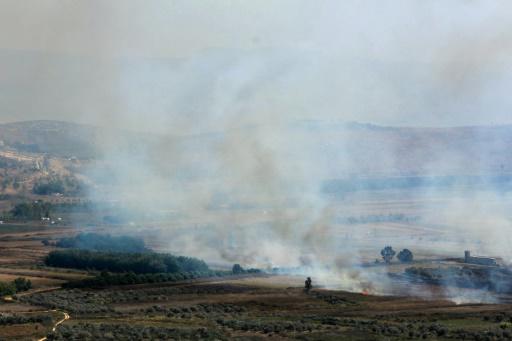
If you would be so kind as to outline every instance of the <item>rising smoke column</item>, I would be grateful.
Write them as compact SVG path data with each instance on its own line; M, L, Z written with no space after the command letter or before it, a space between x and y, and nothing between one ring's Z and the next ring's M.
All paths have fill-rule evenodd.
M77 120L111 129L97 144L102 146L101 159L89 168L90 178L103 178L110 187L108 193L91 191L91 199L107 197L134 210L149 212L172 211L183 217L161 226L171 248L179 247L191 254L234 261L238 256L248 264L262 266L333 263L357 273L353 266L363 257L357 243L331 238L332 220L339 208L319 193L325 179L399 168L404 154L393 142L353 142L355 133L341 127L346 121L366 121L383 125L416 126L441 126L510 123L510 97L505 89L510 88L508 4L458 1L449 4L401 1L392 6L378 1L283 1L272 3L195 2L92 1L78 3L51 0L28 5L15 1L4 2L0 15L0 61L6 72L0 76L1 100L2 120L45 118ZM420 197L449 197L443 206L429 201L421 209L425 220L443 218L447 232L469 236L457 239L451 252L471 241L484 252L496 252L510 258L508 238L501 238L509 227L508 200L496 193L472 192L464 198L451 198L452 194L431 189L422 191ZM439 149L424 162L421 175L428 176L463 168L460 154ZM476 173L486 171L485 150L474 149ZM142 131L149 135L134 139L117 129ZM359 193L357 200L372 201L371 194ZM374 151L366 153L357 146L366 143ZM231 239L233 252L226 252L225 239ZM239 207L251 207L249 220ZM498 240L499 249L490 248Z

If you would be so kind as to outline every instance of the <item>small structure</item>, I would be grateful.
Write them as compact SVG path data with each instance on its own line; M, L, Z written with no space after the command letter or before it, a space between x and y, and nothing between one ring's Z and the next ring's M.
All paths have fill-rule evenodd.
M471 255L469 249L464 252L465 257L464 258L464 262L468 264L484 265L489 266L498 266L498 264L495 258L486 257L472 256Z

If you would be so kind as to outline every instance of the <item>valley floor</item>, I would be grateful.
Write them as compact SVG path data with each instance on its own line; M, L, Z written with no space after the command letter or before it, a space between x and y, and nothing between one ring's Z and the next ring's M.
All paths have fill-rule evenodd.
M304 278L296 276L263 275L216 278L174 283L157 283L112 287L100 290L60 289L63 282L91 276L88 272L44 267L42 257L54 247L41 244L42 239L68 235L77 232L64 226L53 227L24 226L24 232L15 232L7 225L2 233L0 226L0 280L11 280L19 275L33 280L33 290L0 302L0 339L17 340L99 340L167 340L171 339L254 340L264 339L333 340L402 340L419 339L442 340L495 340L512 338L512 304L457 304L449 300L391 296L379 296L324 289L316 281L310 294L303 291Z

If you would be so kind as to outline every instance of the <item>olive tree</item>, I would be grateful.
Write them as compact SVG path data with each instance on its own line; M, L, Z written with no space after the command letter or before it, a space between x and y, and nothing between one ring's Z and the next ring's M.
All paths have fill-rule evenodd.
M397 257L401 262L405 263L412 262L413 260L413 253L408 249L404 249L398 253Z
M381 255L384 260L386 263L390 263L392 259L395 255L396 253L391 246L387 246L381 250Z

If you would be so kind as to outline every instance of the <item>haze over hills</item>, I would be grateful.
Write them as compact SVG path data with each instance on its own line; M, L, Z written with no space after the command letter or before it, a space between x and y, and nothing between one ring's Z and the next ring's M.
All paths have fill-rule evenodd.
M512 126L485 126L444 128L386 127L368 124L350 123L334 123L318 121L296 121L285 126L273 127L257 126L217 133L180 137L122 131L60 121L26 121L16 123L0 124L0 137L2 148L24 153L46 154L51 157L90 159L100 158L107 144L115 144L135 153L144 152L153 157L169 157L169 153L181 154L181 158L196 160L222 147L224 142L234 135L251 136L270 153L276 152L277 157L308 160L315 159L319 175L329 178L351 175L373 176L378 175L447 175L460 174L471 175L500 174L512 172ZM274 142L281 137L285 137L286 141ZM200 163L193 166L201 168ZM276 145L283 149L276 150Z
M6 147L22 152L37 153L47 154L56 157L68 157L75 156L79 158L86 158L93 157L96 149L96 142L98 138L99 129L95 127L66 122L54 121L26 121L13 123L0 124L0 139Z

